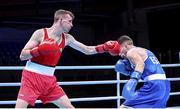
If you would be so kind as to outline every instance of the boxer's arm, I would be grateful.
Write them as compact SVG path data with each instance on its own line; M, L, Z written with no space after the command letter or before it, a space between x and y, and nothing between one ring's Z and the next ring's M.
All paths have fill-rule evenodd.
M106 41L106 43L95 46L88 46L76 40L75 39L74 37L69 34L66 34L67 38L66 41L67 39L67 45L68 45L73 48L87 55L90 55L99 53L108 52L113 56L114 56L118 55L120 51L120 47L119 44L115 43L113 43L113 45L110 44L112 43L107 43ZM116 41L111 41L114 42L115 42ZM109 40L108 42L110 42Z
M129 61L130 60L135 66L134 70L139 72L143 72L144 70L144 61L142 57L138 52L142 52L141 53L143 52L136 50L138 49L131 49L133 50L129 50L127 53L127 57Z
M144 62L142 58L138 53L136 50L130 50L129 52L128 50L127 57L130 61L131 59L131 61L135 66L134 72L132 72L130 80L124 85L122 93L123 97L127 99L131 99L131 96L132 98L135 94L135 90L138 83L138 81L141 77L142 73L144 69Z
M26 44L22 50L20 56L20 60L23 60L21 61L31 59L32 57L31 52L30 54L31 49L35 48L36 47L40 44L41 36L43 36L41 30L36 30L38 31L35 31L32 35L30 39Z
M97 52L95 48L95 46L88 46L76 40L72 35L68 34L66 34L66 45L67 45L87 55L90 55L98 53Z

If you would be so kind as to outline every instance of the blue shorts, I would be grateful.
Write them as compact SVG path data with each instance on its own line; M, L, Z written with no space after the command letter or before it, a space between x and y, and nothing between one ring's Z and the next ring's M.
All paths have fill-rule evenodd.
M170 82L167 80L153 80L145 82L143 86L138 90L137 90L136 94L137 93L132 99L126 100L123 104L123 105L134 108L165 108L170 95Z

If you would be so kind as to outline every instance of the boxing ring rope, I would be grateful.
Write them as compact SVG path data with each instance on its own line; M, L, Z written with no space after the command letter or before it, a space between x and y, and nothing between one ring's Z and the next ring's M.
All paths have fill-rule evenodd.
M120 96L120 84L123 83L124 83L128 80L120 80L120 74L118 73L116 73L116 80L110 80L92 81L82 81L64 82L58 82L59 85L87 85L104 84L116 84L117 92L116 96L97 97L79 98L70 98L71 102L88 101L93 101L110 100L117 100L117 107L120 106L120 99L124 99L122 98L124 97ZM95 69L114 69L114 65L105 65L101 66L57 66L56 69L59 70L77 70L90 69L94 70ZM23 66L2 66L1 65L0 70L21 70L25 67ZM22 84L18 82L16 83L0 83L0 87L13 86L19 86ZM180 66L179 62L178 64L162 64L162 67L180 67ZM0 101L0 104L15 104L16 102L16 100L11 100L7 101ZM180 81L180 78L168 78L168 80L173 81ZM170 95L180 95L180 92L171 92ZM41 103L41 101L39 100L37 100L36 103ZM142 80L139 82L143 82Z

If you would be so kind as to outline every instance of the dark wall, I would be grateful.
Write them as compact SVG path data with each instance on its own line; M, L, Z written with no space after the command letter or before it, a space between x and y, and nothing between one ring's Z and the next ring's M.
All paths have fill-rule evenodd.
M164 8L160 10L155 10L147 11L148 24L149 32L150 46L153 51L157 53L157 54L161 60L162 63L178 63L179 61L179 53L180 49L179 42L179 38L180 34L179 29L180 22L179 19L180 19L179 15L180 11L180 7L176 8L172 8L168 9L169 8Z

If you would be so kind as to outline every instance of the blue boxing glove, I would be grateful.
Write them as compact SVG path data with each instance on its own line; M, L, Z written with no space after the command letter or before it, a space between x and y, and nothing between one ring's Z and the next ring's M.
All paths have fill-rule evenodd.
M124 60L121 59L119 60L118 60L115 66L115 71L127 76L130 76L132 71L133 71L133 67L132 69L130 62L126 59L122 59Z
M135 72L132 72L131 77L130 81L129 79L128 81L124 86L122 91L122 95L126 100L127 98L127 100L132 98L132 97L136 95L135 91L138 81L141 77L141 74L143 74L137 71L133 71Z

